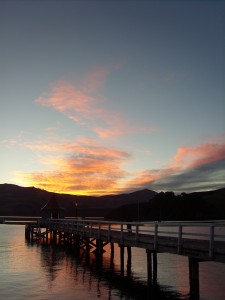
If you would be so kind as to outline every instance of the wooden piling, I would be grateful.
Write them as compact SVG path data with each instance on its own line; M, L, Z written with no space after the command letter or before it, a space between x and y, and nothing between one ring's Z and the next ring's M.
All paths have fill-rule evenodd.
M127 248L127 275L131 275L131 248L129 245Z
M90 239L89 238L85 238L86 250L88 253L90 250Z
M152 252L148 250L146 250L147 256L147 277L148 285L151 285L152 283Z
M120 245L120 265L121 269L120 267L121 271L121 275L124 275L124 246L122 245Z
M189 276L190 292L191 296L194 296L194 299L198 300L199 298L199 263L198 259L197 259L193 257L189 256Z
M127 246L127 250L128 260L131 264L131 247L129 246Z
M111 257L114 258L114 243L111 242L110 244L111 252Z
M103 251L103 242L101 240L97 239L96 240L96 252L95 250L96 254L101 255L102 255Z
M149 250L146 250L147 256L147 274L148 284L151 285L151 284L156 282L157 280L157 252L153 252Z
M152 254L153 262L153 282L155 283L157 280L157 252L153 252Z
M53 231L52 238L53 238L53 242L55 242L56 244L57 240L57 233L54 229Z

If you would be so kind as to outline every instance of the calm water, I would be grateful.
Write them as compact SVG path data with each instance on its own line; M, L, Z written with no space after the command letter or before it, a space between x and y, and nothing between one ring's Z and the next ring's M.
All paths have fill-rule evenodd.
M158 277L157 284L152 289L147 289L146 264L146 254L144 249L132 248L132 261L131 270L127 269L125 263L125 269L124 276L121 276L120 271L119 249L116 246L113 262L110 258L110 248L104 254L102 260L97 258L93 253L88 254L80 252L80 255L75 255L74 252L61 246L49 246L39 245L35 243L32 245L25 241L24 234L24 226L20 225L0 225L0 299L18 300L31 299L37 300L58 299L68 300L73 299L77 300L112 299L151 299L155 300L162 299L189 299L188 265L188 261L186 257L168 254L158 254ZM200 263L200 299L215 300L225 300L225 264L210 262Z

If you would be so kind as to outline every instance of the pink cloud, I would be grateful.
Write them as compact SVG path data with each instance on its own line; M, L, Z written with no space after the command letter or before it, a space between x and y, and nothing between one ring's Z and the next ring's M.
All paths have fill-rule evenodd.
M223 143L215 143L213 144L205 144L199 145L196 147L184 147L180 148L177 150L177 154L173 157L169 163L170 166L180 169L194 168L202 165L225 159L225 144Z
M106 66L101 66L88 73L83 80L82 89L87 92L93 92L97 91L105 86L106 79L109 72L109 68L105 67Z
M112 127L112 131L117 118L118 121L118 115L110 112L99 106L102 101L98 99L88 95L83 91L71 84L63 81L59 81L54 85L52 86L51 93L45 95L37 99L36 102L41 105L51 107L60 112L66 115L67 117L80 125L88 124L95 133L99 134L100 130L99 126L93 126L93 122L103 122L105 127ZM87 91L90 89L90 83L88 83ZM123 121L120 116L120 122L122 125ZM96 81L93 85L97 86ZM116 132L120 135L122 133ZM101 137L101 132L99 136ZM97 127L99 130L96 130Z
M95 97L90 94L97 91L105 85L106 77L109 71L106 67L99 67L86 74L80 84L76 85L74 83L63 80L60 80L50 86L50 92L45 94L34 101L41 105L51 107L60 112L65 114L68 117L78 123L82 120L107 120L111 114L105 110L102 106L102 101L99 97Z
M158 169L154 170L144 170L132 175L133 178L129 180L128 180L124 186L124 190L136 190L146 188L150 188L151 184L161 179L171 175L175 171L172 169Z
M108 128L98 127L94 127L93 130L99 137L103 139L115 137L121 136L127 133L129 133L129 130L122 124L120 125L118 124Z
M108 138L115 137L130 133L141 132L151 132L154 130L148 126L140 126L136 124L130 124L122 114L117 112L112 112L104 108L104 100L99 97L93 96L93 92L97 91L105 85L106 78L109 72L108 68L100 67L87 74L78 87L72 83L61 80L50 86L51 91L38 98L35 102L44 106L51 107L56 110L65 115L70 119L80 125L89 126L90 130L95 133L101 138Z
M51 86L51 93L45 95L37 99L36 102L41 105L46 106L52 107L56 110L60 111L62 113L66 114L68 117L73 116L79 123L79 119L84 119L89 117L91 113L91 107L96 100L93 97L89 96L82 91L78 89L73 85L64 81L58 81L57 83Z
M148 126L141 126L134 124L129 124L128 120L123 119L121 115L116 115L112 118L108 118L108 122L111 126L102 127L98 126L94 127L93 130L98 136L104 139L127 135L129 134L144 133L151 133L155 131L156 130L152 127Z
M128 190L133 189L151 188L151 186L167 178L171 178L175 175L181 174L185 172L211 163L218 162L225 160L225 144L221 141L213 144L202 144L195 147L183 147L178 149L176 154L163 168L156 170L145 170L132 175L132 179L128 180L124 188Z

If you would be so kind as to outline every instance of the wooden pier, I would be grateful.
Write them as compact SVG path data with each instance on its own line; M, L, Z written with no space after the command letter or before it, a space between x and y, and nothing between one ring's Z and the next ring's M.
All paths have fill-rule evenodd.
M154 284L157 278L157 253L169 253L188 256L189 262L190 294L194 296L194 299L199 299L199 262L206 261L215 261L225 263L225 222L187 222L183 223L179 222L118 222L97 220L75 219L71 220L61 219L39 219L36 224L27 224L25 232L26 238L36 241L46 242L51 241L55 243L71 245L78 251L81 249L94 252L98 255L104 254L104 247L110 243L111 254L113 257L114 251L114 243L118 244L120 248L120 257L121 275L124 271L124 255L125 247L127 250L128 260L131 266L131 251L132 247L137 247L146 249L147 262L146 267L149 285Z

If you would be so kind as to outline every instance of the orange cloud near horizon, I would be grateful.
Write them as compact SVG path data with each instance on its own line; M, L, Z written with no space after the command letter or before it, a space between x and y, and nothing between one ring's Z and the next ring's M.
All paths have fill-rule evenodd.
M130 153L110 147L103 146L86 139L83 144L79 142L73 144L71 143L65 143L59 146L57 145L48 145L47 148L38 144L37 147L33 144L33 149L43 150L43 153L38 155L41 163L48 164L49 168L53 167L52 171L37 172L26 174L24 173L16 174L17 178L26 182L26 184L51 191L62 193L89 195L97 195L113 193L118 189L118 181L127 176L127 172L122 167L123 162L130 157ZM54 154L55 150L59 151L68 151L67 155ZM46 150L52 154L46 156Z
M136 173L127 172L124 167L125 162L131 158L131 153L114 148L103 146L89 139L81 138L75 143L70 142L59 145L48 145L47 152L56 150L60 153L62 150L67 151L67 155L58 156L55 154L49 159L45 155L46 151L46 147L37 145L39 151L43 151L42 163L49 165L49 167L53 167L52 171L35 172L27 174L21 173L16 175L17 179L21 179L30 185L51 191L61 193L88 195L100 195L124 192L146 188L151 188L151 185L171 176L211 163L225 159L225 143L205 144L199 145L195 147L187 147L179 148L175 156L163 168L156 170L146 169ZM32 149L36 149L35 144Z

